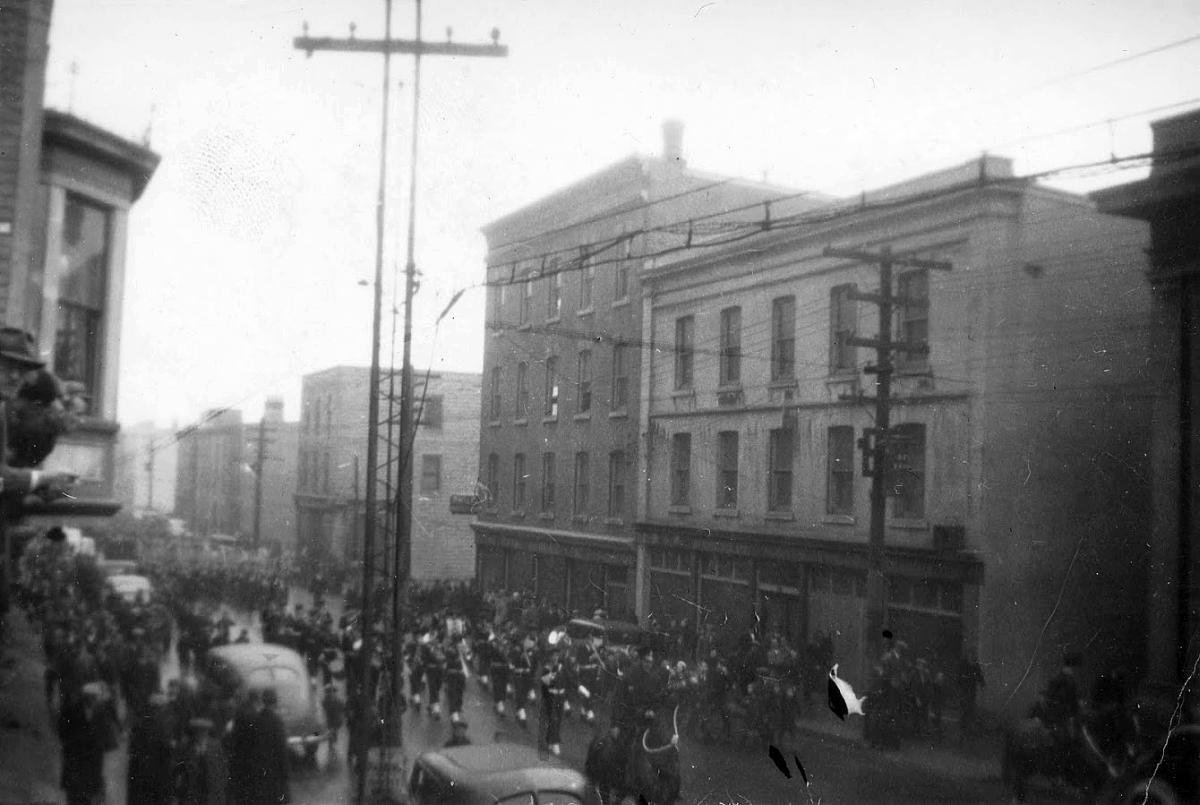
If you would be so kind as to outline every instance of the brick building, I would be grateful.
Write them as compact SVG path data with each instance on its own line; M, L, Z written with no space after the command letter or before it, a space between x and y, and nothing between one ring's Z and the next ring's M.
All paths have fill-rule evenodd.
M530 589L550 600L587 612L602 605L614 616L634 616L637 555L633 528L639 487L642 301L640 274L644 255L682 244L716 225L763 214L763 201L778 201L777 212L813 204L817 196L783 199L783 190L688 169L682 155L682 127L669 120L665 125L662 157L629 157L485 226L488 291L479 464L485 495L475 527L480 579L485 589ZM720 223L710 216L726 212Z
M124 426L119 434L116 461L116 481L114 493L117 500L135 511L154 511L167 514L172 511L175 503L175 489L178 473L178 446L174 437L177 429L158 427L152 422L144 421L130 426Z
M202 536L221 534L237 537L248 546L252 544L255 527L256 487L259 458L258 446L260 437L265 441L261 473L260 545L271 550L293 550L296 530L292 495L296 485L300 424L283 421L283 402L278 399L268 399L260 422L246 423L238 410L210 411L199 427L186 433L178 442L175 515L188 523L192 531Z
M76 472L81 478L74 492L77 501L112 499L117 421L117 386L128 217L157 168L160 157L143 145L133 143L70 114L43 109L46 60L52 4L49 0L20 0L0 6L0 306L5 324L22 327L34 334L39 351L58 377L85 384L91 406L79 429L63 437L43 467Z
M294 496L299 547L319 554L328 554L352 563L361 561L363 522L365 510L366 455L370 370L365 367L340 366L307 375L302 379L300 439L298 446L299 471ZM414 371L414 411L422 409L413 448L413 530L411 552L412 579L471 579L475 570L475 552L466 516L450 514L449 497L453 494L471 495L477 478L479 374ZM380 470L377 493L381 506L391 497L385 488L386 474ZM387 462L388 452L381 433L380 466ZM387 419L386 400L381 407L381 418Z
M803 644L819 632L831 635L844 677L863 680L871 481L863 476L857 439L873 425L874 352L848 343L878 333L879 307L852 295L878 292L878 266L822 254L829 245L948 261L952 270L898 269L893 291L906 300L891 325L894 340L928 344L928 352L899 353L895 363L885 549L886 625L911 647L951 668L965 652L979 656L990 706L1023 709L1067 651L1085 652L1086 673L1141 666L1138 636L1148 627L1144 609L1150 395L1149 289L1144 286L1143 225L1098 213L1087 199L1014 179L1009 160L990 157L827 206L791 226L724 247L684 251L644 267L645 337L642 431L646 434L644 511L638 521L639 543L645 550L642 610L745 630L760 624Z

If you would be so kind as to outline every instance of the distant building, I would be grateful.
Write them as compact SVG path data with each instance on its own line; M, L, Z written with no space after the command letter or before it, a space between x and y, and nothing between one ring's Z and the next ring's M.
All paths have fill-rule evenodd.
M302 379L299 469L294 495L299 549L352 562L361 561L365 499L367 432L370 370L365 367L340 366L307 375ZM472 495L476 487L479 423L480 375L469 373L414 371L414 412L422 408L413 448L413 537L410 568L414 579L466 579L475 576L475 552L469 524L470 516L450 513L450 495ZM386 471L380 469L377 495L382 509L395 499L385 487ZM379 463L382 468L390 456L381 431ZM381 419L387 419L387 401L382 402ZM399 374L394 381L399 394ZM398 416L398 402L393 415Z
M1200 229L1196 228L1200 205L1200 110L1152 122L1154 163L1146 179L1097 192L1093 195L1102 210L1146 221L1150 229L1149 270L1146 279L1153 290L1152 333L1155 361L1151 369L1156 380L1150 481L1153 501L1149 530L1151 557L1148 569L1149 589L1145 604L1148 628L1146 646L1148 680L1173 697L1192 673L1200 647L1195 639L1200 622L1200 425L1196 412L1200 406ZM1144 256L1135 255L1130 270L1144 269Z
M879 266L859 259L823 255L828 245L949 262L950 271L896 266L892 291L902 299L889 326L895 341L927 347L894 356L884 558L885 627L907 644L910 659L922 655L951 670L965 653L977 656L987 678L983 698L996 709L1023 710L1069 650L1084 653L1086 674L1142 666L1139 637L1150 626L1144 607L1151 399L1158 379L1150 367L1150 293L1144 282L1144 225L1097 212L1088 199L1014 178L1009 159L989 157L826 206L740 243L663 255L642 269L646 315L641 430L645 437L644 499L637 530L644 551L643 610L739 632L777 629L796 644L829 634L844 677L867 681L874 658L865 656L871 479L864 475L858 439L874 426L875 350L853 341L879 333Z
M261 471L261 506L258 513L260 546L271 549L294 550L295 516L291 498L296 482L299 423L283 421L283 402L277 399L268 399L260 422L245 423L239 410L222 410L209 412L200 426L182 433L178 445L175 515L187 522L192 532L202 536L219 534L237 537L246 546L253 545L255 530L257 473ZM265 447L259 452L260 438Z
M115 497L124 506L136 511L153 511L161 513L171 513L175 504L175 486L177 478L178 448L174 429L157 427L151 422L140 422L123 428L118 435Z
M46 60L52 4L49 0L19 0L0 6L0 190L0 309L4 323L31 331L49 368L60 378L85 385L91 406L80 427L61 439L43 468L75 472L81 478L73 493L77 504L114 497L118 366L128 225L131 210L156 170L160 157L143 144L134 143L68 113L43 109Z

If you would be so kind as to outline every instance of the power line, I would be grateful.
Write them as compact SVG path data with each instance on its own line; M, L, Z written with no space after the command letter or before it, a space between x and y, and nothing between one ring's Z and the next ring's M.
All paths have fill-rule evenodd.
M1126 63L1200 41L1200 34L1196 34L1178 40L1127 55L1086 68L1067 73L1033 84L1014 92L1000 95L998 99L1003 100L1032 92L1056 84L1061 83L1108 69Z

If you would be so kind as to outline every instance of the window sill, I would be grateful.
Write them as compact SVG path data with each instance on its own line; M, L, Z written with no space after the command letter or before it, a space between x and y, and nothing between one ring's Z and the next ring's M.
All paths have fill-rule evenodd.
M498 428L501 426L501 422L499 419L495 419L488 422L488 426L492 428Z
M796 389L798 386L798 380L794 377L784 378L774 379L769 382L768 387L771 390L779 390Z
M715 509L713 514L715 518L723 518L736 519L740 517L739 509L735 508L731 508L727 507L723 508L720 507Z
M677 505L673 504L668 507L668 513L674 515L692 515L692 509L690 505Z
M681 398L694 398L696 394L694 387L687 387L689 388L677 389L672 391L670 396L674 399Z
M510 513L510 519L515 520L524 520L527 514L523 511L514 511Z
M764 516L766 520L783 521L793 521L796 519L793 511L789 510L778 510L776 511L767 511Z
M591 306L577 311L576 316L579 317L589 316L594 314L594 308Z
M932 374L928 363L918 365L914 364L906 365L893 365L894 377L903 377L924 376Z
M590 412L586 412L582 413L578 413L573 416L573 421L578 422L590 422L591 418Z
M826 379L825 383L837 383L852 382L858 380L859 376L859 369L839 369L831 370Z
M925 530L929 528L928 520L924 518L899 518L893 517L887 519L887 527L892 528L906 530Z
M623 419L628 419L628 412L625 408L621 410L612 411L608 415L609 420Z
M556 424L558 420L557 416L544 416L542 420L542 424Z
M551 317L547 317L544 324L556 324L561 322L561 314Z
M571 517L572 523L576 523L581 524L589 522L589 516L581 514L576 514Z
M528 426L528 419L521 417L523 418L514 419L512 423L515 426Z
M519 332L527 332L532 330L532 323L527 322L522 324L518 325L517 330Z
M614 309L621 307L629 306L630 301L629 297L625 297L618 300L614 300L610 306Z
M555 518L555 514L552 512L541 512L537 515L539 519L545 521L553 521Z
M606 525L613 526L624 526L624 519L617 517L606 517L604 521Z
M856 519L853 515L839 514L827 514L822 517L822 522L826 524L843 525L856 525Z

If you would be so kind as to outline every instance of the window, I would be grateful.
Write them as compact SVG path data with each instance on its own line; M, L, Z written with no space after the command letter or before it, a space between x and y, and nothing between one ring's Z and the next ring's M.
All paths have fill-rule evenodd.
M856 348L848 342L856 335L857 325L857 302L850 296L858 289L854 284L836 286L831 291L830 314L831 329L830 334L830 372L836 373L856 370L857 361Z
M559 319L561 312L561 291L562 275L559 268L558 258L553 258L550 262L546 275L547 297L546 317L548 321Z
M625 455L623 451L612 451L609 456L609 481L608 516L612 518L621 518L624 512L625 504Z
M848 515L853 514L854 470L854 429L849 426L836 426L828 428L827 514Z
M498 504L499 500L499 456L495 452L488 455L487 465L486 486L489 505L494 506Z
M520 300L519 315L519 325L528 325L531 321L531 314L534 286L533 275L529 274L524 278Z
M525 362L520 362L517 367L516 402L515 418L521 420L527 419L529 403L528 380L528 364Z
M897 351L894 364L899 368L912 370L925 368L928 363L928 270L921 270L901 274L897 281L897 295L906 302L897 306L898 317L897 340L921 347L920 351L913 352Z
M502 321L505 290L505 285L498 285L491 288L491 318L493 327L499 327Z
M794 432L789 429L772 429L769 435L769 473L768 506L771 511L789 511L792 505Z
M595 274L596 269L592 260L588 257L585 261L580 271L580 288L579 311L591 310L593 303L593 293Z
M441 487L441 455L422 455L422 465L420 483L420 493L428 495L440 493Z
M491 400L490 411L490 419L493 421L499 421L501 414L501 402L502 402L500 385L501 379L501 368L497 366L492 368L491 377L490 400Z
M521 453L514 455L513 476L513 497L512 508L516 511L524 511L526 503L526 483L527 477L525 455Z
M615 411L627 408L628 390L628 369L626 365L626 352L624 346L616 343L613 347L612 360L612 389L611 408Z
M925 511L925 426L921 424L905 424L892 427L888 439L888 464L891 470L889 482L894 499L892 515L896 518L924 518Z
M64 213L61 264L61 272L58 279L58 305L53 367L54 373L63 380L83 383L94 398L98 399L104 350L103 330L108 281L108 265L111 235L109 210L68 193Z
M578 386L577 413L585 413L590 411L591 401L591 382L592 378L591 361L591 350L581 350L578 356L578 373L577 380Z
M421 403L420 420L420 424L425 427L433 429L441 429L443 425L443 395L426 395Z
M741 311L737 306L721 310L720 319L720 372L719 381L720 385L733 385L740 382Z
M553 513L555 506L555 483L556 473L554 453L544 453L542 457L542 478L541 511L545 513Z
M554 418L558 416L559 389L557 373L557 356L552 356L546 359L546 378L544 412L545 417Z
M671 505L678 506L688 506L690 501L690 479L691 433L679 433L672 436L671 467Z
M795 379L795 297L789 296L773 300L772 309L771 380L776 381Z
M616 261L615 272L614 301L628 300L629 288L630 259L632 252L632 238L628 238L618 246L621 257Z
M574 474L575 478L574 487L574 497L573 514L578 515L583 515L587 513L589 492L589 458L587 452L578 452L575 456L575 463Z
M739 437L737 431L723 431L718 433L718 456L716 504L718 508L737 508L738 480L738 455Z
M686 316L677 319L675 325L675 388L679 390L691 388L693 383L694 346L694 316Z

